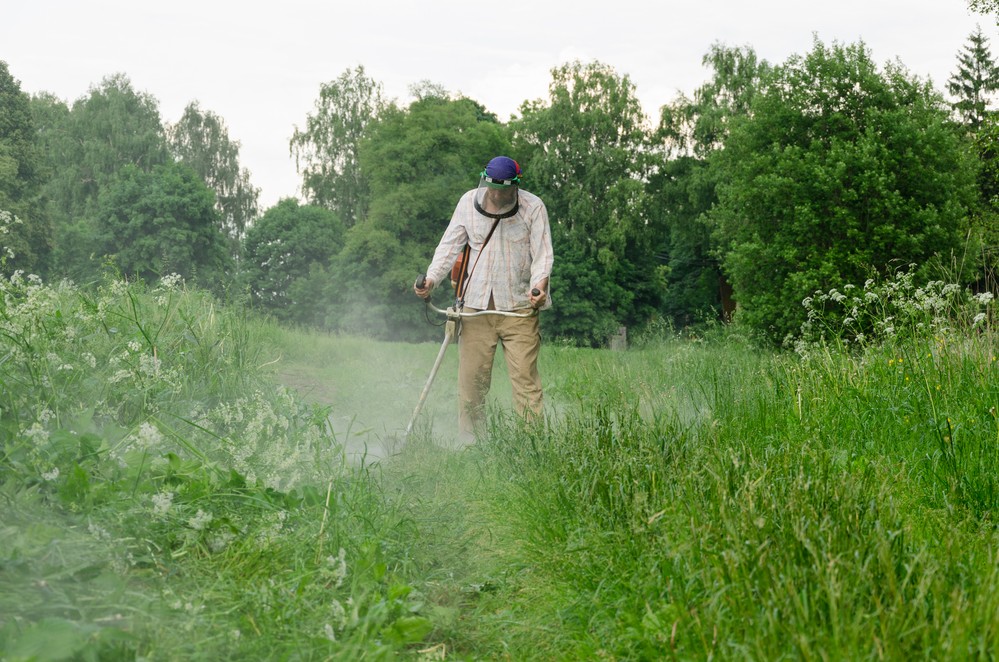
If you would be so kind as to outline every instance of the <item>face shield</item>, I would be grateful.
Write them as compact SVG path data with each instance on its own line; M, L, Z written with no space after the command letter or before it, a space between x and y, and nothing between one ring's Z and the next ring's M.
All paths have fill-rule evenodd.
M480 213L490 218L496 219L509 218L517 213L519 205L519 176L515 176L508 179L499 179L488 175L486 171L482 171L480 178L480 182L475 194L475 209Z

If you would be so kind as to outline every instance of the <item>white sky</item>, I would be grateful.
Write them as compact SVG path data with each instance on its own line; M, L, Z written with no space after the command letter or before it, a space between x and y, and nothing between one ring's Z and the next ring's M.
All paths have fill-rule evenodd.
M517 2L435 0L285 1L177 0L167 3L141 0L0 0L0 56L26 93L51 92L71 104L109 74L125 73L135 88L157 97L164 122L176 122L186 105L194 100L225 119L231 139L241 142L240 163L250 170L252 183L261 189L262 209L298 192L300 181L287 145L296 126L303 127L323 84L362 64L371 78L382 83L388 97L407 103L409 86L425 79L475 99L506 122L524 100L546 98L551 69L565 62L599 60L630 76L651 121L656 121L659 108L682 92L689 94L710 76L700 62L712 43L752 47L760 57L775 64L811 50L813 35L827 44L865 42L878 63L896 59L943 91L969 35L979 24L999 57L999 30L991 18L970 13L966 0L715 0L605 0L533 0Z

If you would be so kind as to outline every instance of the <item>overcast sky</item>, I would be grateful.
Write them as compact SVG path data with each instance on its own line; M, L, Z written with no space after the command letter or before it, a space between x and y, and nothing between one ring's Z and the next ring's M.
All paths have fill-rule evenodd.
M137 89L158 98L162 120L174 123L193 100L226 120L231 138L241 143L240 160L261 192L262 208L299 192L299 179L287 147L291 136L312 110L322 84L361 64L390 97L406 104L410 85L427 80L477 100L505 121L526 100L546 98L551 69L566 62L598 60L631 77L651 122L662 105L702 84L710 75L700 62L712 43L752 47L760 57L776 64L809 51L815 36L827 44L865 42L878 64L895 59L942 91L969 36L979 25L999 55L999 33L992 18L971 13L965 0L826 0L817 3L800 0L604 0L532 0L525 2L431 0L415 1L364 0L349 2L174 0L168 3L137 0L0 0L0 56L26 93L51 92L71 104L108 75L123 72Z

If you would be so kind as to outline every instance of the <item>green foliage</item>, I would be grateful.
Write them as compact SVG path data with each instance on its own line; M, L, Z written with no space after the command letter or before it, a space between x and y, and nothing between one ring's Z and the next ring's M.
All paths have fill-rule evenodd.
M967 226L966 213L974 198L972 164L961 138L948 121L939 96L927 85L909 78L904 71L890 66L884 74L877 71L864 45L826 47L818 42L806 57L793 57L777 71L754 101L752 115L735 121L724 147L712 161L717 170L719 202L712 214L725 270L733 284L743 320L779 340L796 331L805 318L799 302L817 289L825 291L839 283L863 280L868 272L881 272L896 264L923 264L935 255L959 254Z
M96 217L101 239L100 252L111 257L124 274L141 278L151 282L168 274L175 273L210 287L221 287L224 277L231 268L231 259L221 230L213 194L193 170L185 166L171 162L145 172L134 166L124 166L102 192Z
M503 618L510 623L557 623L541 642L525 630L503 644L528 658L695 659L709 658L772 659L829 655L844 659L938 657L954 650L989 651L999 638L991 618L997 574L990 559L996 508L994 382L996 338L990 333L967 335L965 327L953 323L953 333L926 340L894 337L888 345L872 345L859 357L827 344L803 357L763 354L735 343L703 344L672 341L637 352L584 354L577 351L561 360L554 380L560 396L576 396L580 407L536 430L513 425L492 430L497 476L507 488L491 501L525 567L496 603L527 593ZM884 290L883 309L890 314L892 291Z
M717 257L712 250L711 228L706 219L706 214L716 200L713 173L705 160L684 156L667 161L650 179L649 187L653 194L653 213L663 219L668 232L659 251L667 263L667 294L659 310L679 326L687 326L703 319L720 319L722 303L720 297L721 271Z
M378 489L366 467L348 468L325 411L305 405L296 395L264 378L262 325L169 277L154 287L111 280L94 293L70 284L46 286L37 278L15 277L0 281L0 493L5 506L0 513L0 567L0 655L13 659L212 659L292 657L386 659L423 639L433 626L419 595L402 575L413 530L404 512Z
M711 156L723 147L734 119L750 115L752 101L772 69L766 61L760 61L751 48L731 48L716 43L703 58L703 64L713 71L712 77L695 91L692 99L681 96L673 103L663 106L656 136L663 143L668 159L649 176L649 191L653 201L653 216L661 217L667 233L658 249L665 258L669 271L667 275L668 293L660 310L677 324L685 327L702 319L722 319L721 291L724 281L708 214L717 201L717 170L709 167Z
M44 181L41 151L28 95L21 91L19 82L12 76L6 63L0 60L0 212L6 212L20 221L4 224L2 244L5 252L0 257L0 274L10 275L16 269L34 273L45 273L51 248L51 227L49 221L37 199L38 193Z
M969 9L977 13L986 15L993 14L997 19L997 24L999 24L999 1L995 0L968 0Z
M723 146L728 135L733 118L751 114L753 99L773 67L765 60L759 60L754 50L749 47L729 47L717 43L712 45L701 64L712 69L713 76L694 92L692 100L682 95L672 103L662 106L658 136L679 153L692 152L694 156L704 158Z
M979 280L983 287L990 288L996 282L999 271L999 196L999 126L994 115L990 115L985 122L973 135L974 147L979 159L977 176L978 192L978 203L972 217L972 238L977 240L982 247L982 268Z
M660 219L648 215L649 200L642 180L647 176L649 137L644 116L632 82L604 64L574 62L553 70L548 99L522 104L522 118L513 123L516 150L524 167L524 187L541 196L548 208L556 257L551 283L553 307L545 320L545 332L598 346L618 327L644 323L660 305L665 290L664 270L654 255L662 234Z
M200 110L199 103L195 102L188 105L179 121L168 128L170 147L174 156L179 162L195 171L215 194L215 206L219 213L220 229L229 239L233 256L238 256L241 240L249 226L258 215L258 200L260 191L251 184L249 171L239 165L239 142L230 140L224 120L213 112Z
M112 183L123 168L129 165L145 172L171 161L156 99L147 93L137 92L125 75L109 76L75 102L67 113L62 102L47 96L36 99L33 108L42 119L39 127L49 178L41 192L53 224L53 262L60 275L82 280L95 278L99 271L101 254L100 229L96 219L101 195Z
M346 70L336 80L320 85L320 95L315 104L315 113L308 115L304 131L296 128L290 142L290 149L295 158L296 167L303 178L302 190L310 203L330 209L350 227L365 218L369 200L369 176L360 165L359 155L360 143L367 134L369 124L375 121L385 109L381 85L367 76L362 65L353 70Z
M250 288L252 298L265 311L282 320L321 326L325 316L327 296L324 291L330 286L328 272L333 258L342 248L345 230L342 221L333 213L324 208L311 205L300 205L296 200L288 198L269 208L247 232L244 247L244 277Z

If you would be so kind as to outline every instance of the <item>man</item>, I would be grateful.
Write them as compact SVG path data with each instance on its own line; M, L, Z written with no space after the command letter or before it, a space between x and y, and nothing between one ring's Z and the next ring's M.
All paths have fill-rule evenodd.
M490 161L480 176L479 186L461 197L433 257L423 287L418 283L413 287L417 297L426 298L437 283L446 278L459 255L468 246L463 270L466 274L460 289L464 312L491 310L525 313L550 307L548 289L553 257L550 227L546 207L538 196L520 189L521 167L510 157L498 156ZM541 414L544 401L537 364L540 348L540 335L538 315L518 319L494 314L462 319L459 335L459 442L470 443L484 422L485 402L489 390L496 346L501 342L510 377L515 408L520 415L530 418Z

